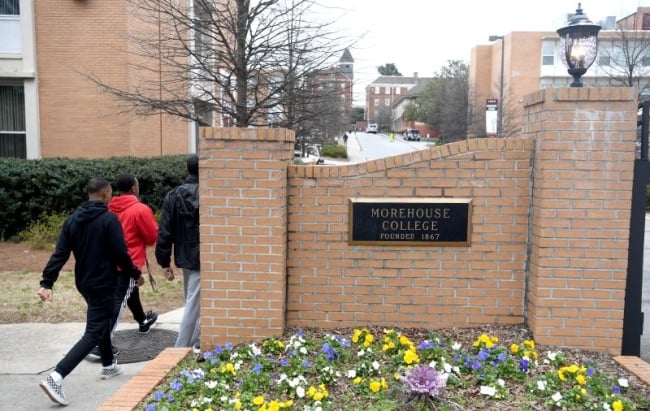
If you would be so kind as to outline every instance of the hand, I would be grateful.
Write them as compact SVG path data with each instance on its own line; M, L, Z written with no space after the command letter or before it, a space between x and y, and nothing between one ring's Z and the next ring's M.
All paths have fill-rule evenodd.
M140 287L145 283L145 279L143 275L141 274L139 278L137 280L137 286Z
M40 297L41 301L52 301L52 290L50 289L44 288L40 288L37 294Z
M165 267L167 268L163 268L163 273L165 277L168 281L171 281L175 279L173 271L171 267Z

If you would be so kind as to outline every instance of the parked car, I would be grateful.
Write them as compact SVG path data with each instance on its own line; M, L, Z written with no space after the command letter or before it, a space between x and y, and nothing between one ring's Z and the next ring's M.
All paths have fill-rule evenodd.
M304 147L298 146L294 147L294 157L300 159L300 163L305 164L318 164L316 165L324 164L324 160L321 155L321 146L317 144L305 144Z
M378 132L378 125L375 123L369 123L366 129L366 133L377 134Z
M408 141L420 141L420 139L419 130L415 129L407 129L405 133L404 134L404 139Z

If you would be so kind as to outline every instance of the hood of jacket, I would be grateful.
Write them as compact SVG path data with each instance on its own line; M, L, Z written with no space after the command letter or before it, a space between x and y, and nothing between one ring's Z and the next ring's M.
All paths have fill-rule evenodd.
M113 212L118 214L122 212L135 204L140 203L136 196L132 195L120 195L112 198L108 206L108 209Z
M107 205L104 202L96 200L90 200L81 204L75 211L71 217L72 221L77 223L83 225L87 224L103 214L108 211Z

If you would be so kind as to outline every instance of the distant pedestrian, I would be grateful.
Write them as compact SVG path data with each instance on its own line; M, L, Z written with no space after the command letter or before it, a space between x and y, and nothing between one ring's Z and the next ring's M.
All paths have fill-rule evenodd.
M348 134L344 132L343 137L344 145L347 146L348 136Z
M395 137L394 138L394 133L391 132L389 135L389 138L390 142L393 142Z
M107 205L112 195L111 185L101 177L90 178L87 186L88 200L83 203L65 220L54 251L44 269L38 294L42 301L51 301L53 295L52 288L58 278L60 271L73 252L75 259L74 275L76 288L87 303L86 327L82 337L56 366L54 371L41 381L39 385L53 402L63 405L68 405L69 401L62 389L62 381L90 352L95 346L99 345L102 365L101 378L106 379L121 374L122 370L114 359L111 347L111 330L113 318L115 289L117 285L118 267L133 279L141 279L141 273L134 265L128 253L122 228L116 215L108 211Z
M183 184L170 191L164 198L155 253L158 264L163 268L166 278L173 279L174 275L171 265L171 256L173 247L174 264L183 270L185 306L175 347L192 347L198 352L200 345L200 334L199 313L200 289L199 227L198 160L197 155L191 155L187 161L187 169L188 175Z

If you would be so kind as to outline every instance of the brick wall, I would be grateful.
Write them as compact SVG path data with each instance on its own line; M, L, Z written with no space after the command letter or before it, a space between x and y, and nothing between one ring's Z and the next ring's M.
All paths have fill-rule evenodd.
M125 33L131 34L140 29L152 29L138 25L139 21L133 17L126 1L36 0L34 4L35 33L38 71L38 104L41 152L43 157L63 156L67 157L148 156L188 152L188 130L187 123L177 118L165 115L142 117L127 113L128 108L101 90L84 76L92 75L114 87L124 90L130 85L140 84L149 74L134 70L128 63L137 63L136 58L127 51L133 51Z
M434 328L528 323L538 342L620 353L636 119L635 93L630 89L554 89L533 94L526 99L526 128L522 137L503 139L471 139L398 156L345 166L296 166L292 164L293 133L279 129L203 129L201 143L202 341L207 346L228 341L239 342L281 334L284 327L362 327L367 325ZM420 247L376 245L348 245L348 202L354 198L388 198L426 197L471 198L472 204L470 246Z
M636 135L636 90L624 88L565 88L542 90L527 97L524 136L535 141L534 182L530 226L530 258L527 321L537 340L544 343L580 347L620 354L627 264L634 156Z

